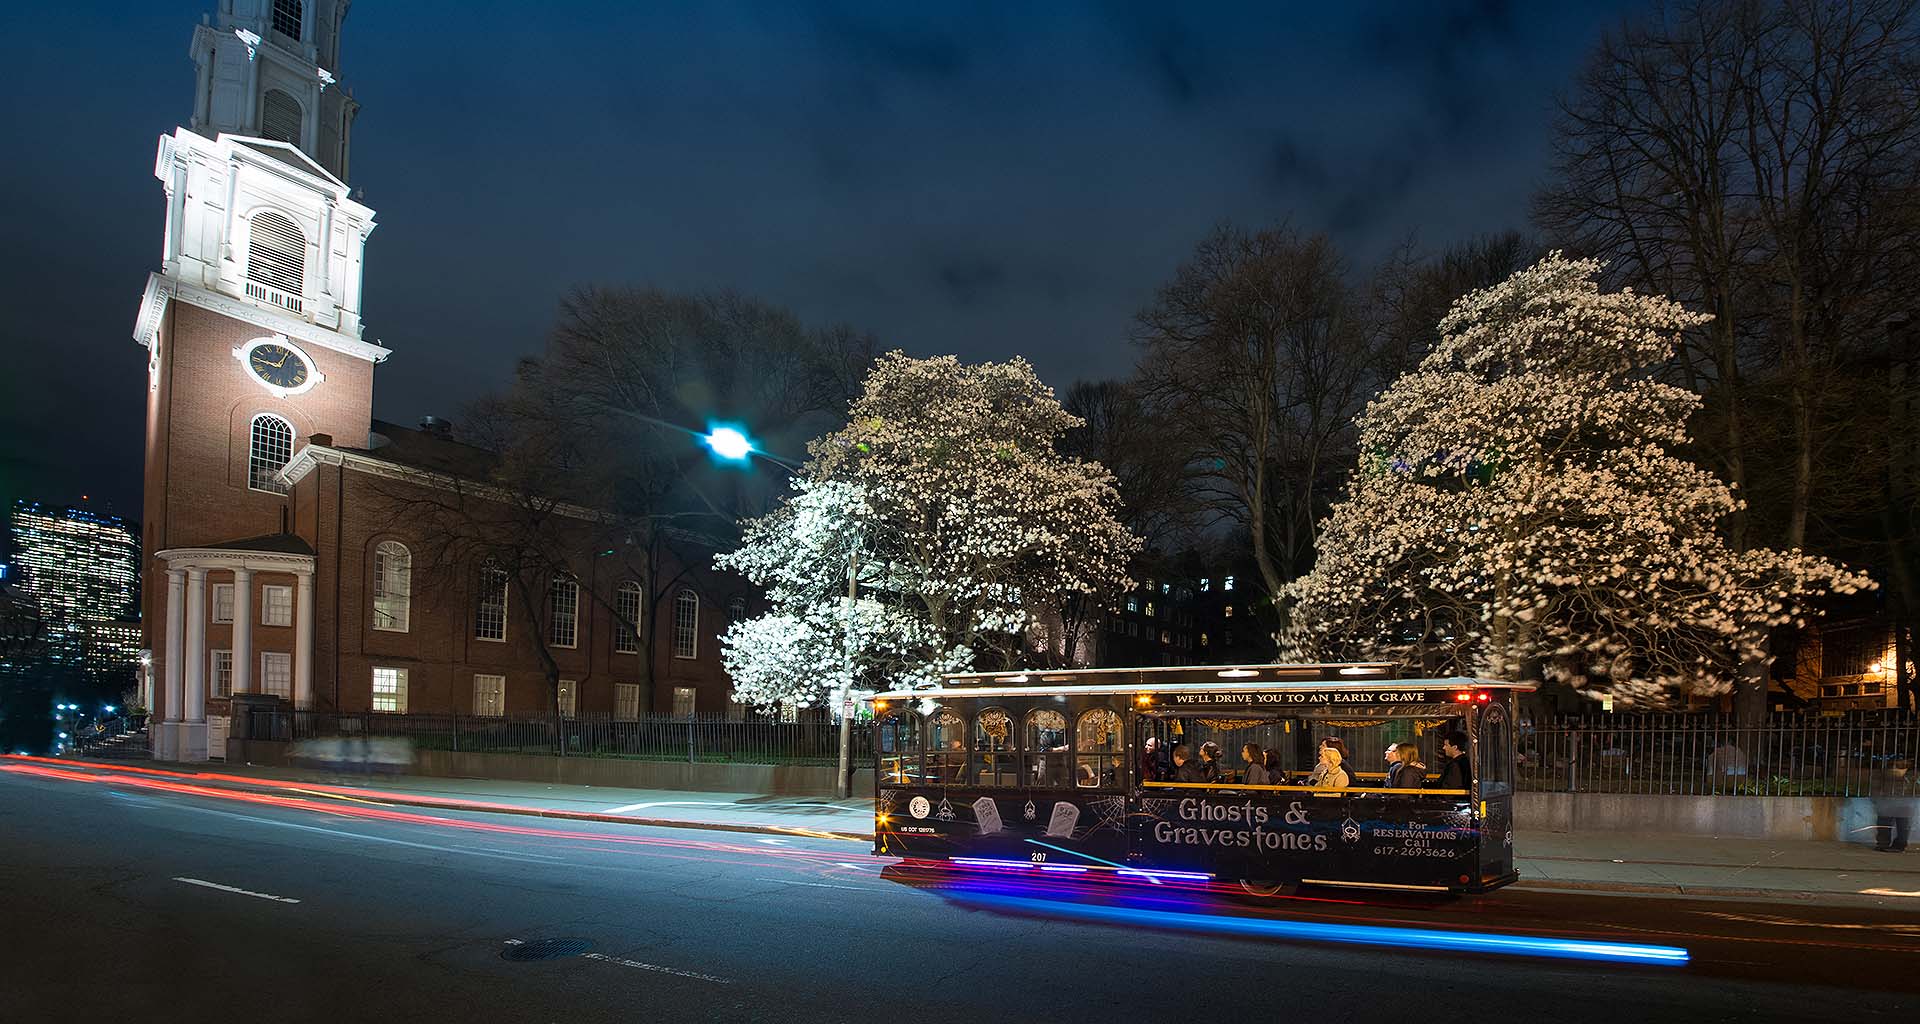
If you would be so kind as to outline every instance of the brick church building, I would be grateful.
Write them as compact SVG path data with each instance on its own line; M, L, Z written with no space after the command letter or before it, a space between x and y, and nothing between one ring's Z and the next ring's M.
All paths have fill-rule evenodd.
M710 712L727 709L729 686L719 661L717 636L745 609L743 583L709 569L708 552L647 537L627 551L581 551L576 580L554 586L532 617L500 574L484 566L426 564L442 547L392 510L405 495L474 490L488 458L429 417L418 430L373 420L376 368L394 353L362 335L362 255L376 218L348 186L351 129L359 106L334 75L347 0L220 0L218 14L195 28L191 50L197 73L191 124L160 138L155 168L167 201L161 267L147 280L134 337L148 351L142 610L148 666L144 680L155 756L182 761L222 756L229 694L277 693L302 709L505 714L544 712L554 702L542 649L558 664L562 713Z

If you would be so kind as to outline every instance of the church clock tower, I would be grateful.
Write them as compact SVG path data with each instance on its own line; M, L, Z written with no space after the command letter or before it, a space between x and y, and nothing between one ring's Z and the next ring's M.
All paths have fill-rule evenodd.
M146 678L154 749L163 759L200 760L220 752L227 695L274 692L301 706L312 701L315 552L293 529L303 510L291 506L280 470L308 439L321 435L360 445L370 433L373 367L390 353L363 337L361 266L374 215L346 185L351 127L359 108L339 79L339 37L349 0L220 0L217 14L194 29L195 96L190 124L160 138L154 169L167 201L159 270L148 277L133 336L147 350L142 619L151 667Z

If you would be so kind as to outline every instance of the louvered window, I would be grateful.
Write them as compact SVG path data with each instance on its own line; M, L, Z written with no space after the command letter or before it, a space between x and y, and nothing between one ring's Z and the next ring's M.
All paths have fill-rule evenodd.
M277 213L263 212L253 218L249 244L247 278L297 302L303 292L305 244L304 236L292 221Z
M248 486L253 489L285 494L288 489L275 477L291 458L294 434L292 426L285 420L270 414L260 414L253 418L251 426Z
M298 147L302 144L302 131L303 111L298 101L290 94L282 90L275 89L265 92L262 105L261 134L264 138L282 142Z
M377 630L407 632L409 628L410 610L410 551L399 542L387 541L376 545L374 556L373 628Z
M301 0L274 0L272 8L272 26L274 31L295 40L302 39L303 5Z

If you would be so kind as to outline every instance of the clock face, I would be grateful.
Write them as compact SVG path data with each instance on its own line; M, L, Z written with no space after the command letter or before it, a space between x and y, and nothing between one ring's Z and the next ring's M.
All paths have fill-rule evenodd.
M246 359L251 372L264 382L275 387L288 390L296 389L307 383L311 370L302 356L283 345L269 342L254 346Z

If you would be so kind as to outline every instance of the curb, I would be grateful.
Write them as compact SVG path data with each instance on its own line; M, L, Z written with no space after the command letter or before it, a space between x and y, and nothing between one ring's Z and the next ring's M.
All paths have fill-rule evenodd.
M872 843L873 833L857 833L768 824L694 821L682 819L663 819L557 809L488 804L469 804L384 795L376 799L382 802L405 806L473 813L502 814L636 826L687 829L825 839L829 840Z

